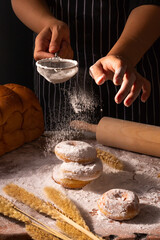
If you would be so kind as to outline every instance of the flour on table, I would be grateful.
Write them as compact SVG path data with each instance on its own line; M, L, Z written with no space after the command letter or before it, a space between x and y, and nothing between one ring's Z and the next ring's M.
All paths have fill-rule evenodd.
M121 236L137 233L150 234L159 234L160 224L160 179L157 177L160 169L160 162L158 158L154 158L147 156L107 147L100 145L98 146L120 158L123 163L127 167L125 171L121 171L108 167L105 163L103 174L97 179L80 190L65 189L60 185L55 183L52 178L52 173L54 168L61 163L56 157L53 152L49 154L45 153L42 148L38 145L39 140L25 145L18 149L1 157L0 162L0 194L6 197L3 191L3 187L7 184L12 182L22 187L40 197L46 201L48 200L43 190L44 187L48 186L56 188L64 193L76 204L89 227L93 231L97 234L104 236L114 235ZM140 202L140 212L138 216L132 220L120 222L118 221L112 221L106 217L100 215L97 205L97 201L103 193L114 188L119 188L133 191L138 195ZM82 139L95 146L98 142L90 140ZM0 215L0 222L4 225L5 223L4 218ZM25 206L24 205L24 210L28 211Z

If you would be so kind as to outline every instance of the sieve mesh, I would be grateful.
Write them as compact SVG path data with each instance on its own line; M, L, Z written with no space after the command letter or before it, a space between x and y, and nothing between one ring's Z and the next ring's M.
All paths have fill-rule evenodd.
M60 83L64 82L68 80L75 75L78 71L78 65L77 61L68 59L63 59L59 57L53 57L55 58L50 58L42 59L36 62L37 70L39 73L41 75L47 80L52 83L57 84L55 83Z

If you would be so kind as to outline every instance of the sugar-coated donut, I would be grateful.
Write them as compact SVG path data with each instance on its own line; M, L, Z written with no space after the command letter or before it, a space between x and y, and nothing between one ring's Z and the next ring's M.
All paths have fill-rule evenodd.
M95 179L99 177L101 174L103 170L103 166L101 160L97 158L94 162L87 164L81 164L74 162L68 162L70 163L63 162L60 167L60 170L63 174L65 178L77 180L82 181L90 181Z
M128 190L120 189L111 189L103 194L100 198L97 203L99 210L109 218L113 219L114 220L121 220L119 221L125 220L129 220L135 217L139 212L140 211L139 202L138 196L133 192Z
M80 189L84 187L86 185L92 181L83 181L71 179L65 177L63 173L63 172L60 171L60 167L58 166L54 169L53 174L53 180L57 183L61 185L65 188L76 189Z
M59 143L55 146L55 154L57 158L64 161L65 162L71 162L86 163L94 162L97 157L96 149L91 145L85 142L81 141L75 141L69 140L67 141L63 141Z

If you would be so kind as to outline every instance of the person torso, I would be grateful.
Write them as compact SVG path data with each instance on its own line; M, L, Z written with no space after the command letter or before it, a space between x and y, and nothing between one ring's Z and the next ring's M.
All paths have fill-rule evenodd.
M152 93L149 100L146 104L140 103L140 97L136 100L134 104L129 108L124 107L123 103L118 106L114 101L114 97L119 88L113 85L112 81L108 81L101 86L97 86L89 75L89 67L93 64L100 58L106 55L118 39L123 29L129 14L129 1L127 0L69 0L48 0L48 2L50 9L54 16L68 24L70 31L71 45L74 52L74 58L79 62L79 73L73 78L65 83L53 85L49 83L36 73L35 80L35 90L44 110L45 121L47 129L52 129L57 125L72 119L81 119L92 122L98 122L102 116L107 116L129 120L151 124L159 125L160 121L159 114L156 113L160 104L160 89L159 85L160 79L158 65L159 67L160 60L159 55L156 49L159 47L159 42L155 43L138 64L137 69L140 73L151 81L152 85ZM157 103L154 102L156 98Z

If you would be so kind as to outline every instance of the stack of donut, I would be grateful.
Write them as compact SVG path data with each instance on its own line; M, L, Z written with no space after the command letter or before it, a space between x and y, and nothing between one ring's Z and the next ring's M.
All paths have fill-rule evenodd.
M55 154L58 159L63 161L63 163L55 168L54 169L53 174L53 178L55 182L62 185L63 187L68 188L75 189L79 189L83 187L92 181L100 176L103 170L103 166L101 160L97 158L97 156L96 149L91 145L85 142L81 141L76 141L68 140L70 141L65 141L58 143L55 147Z

